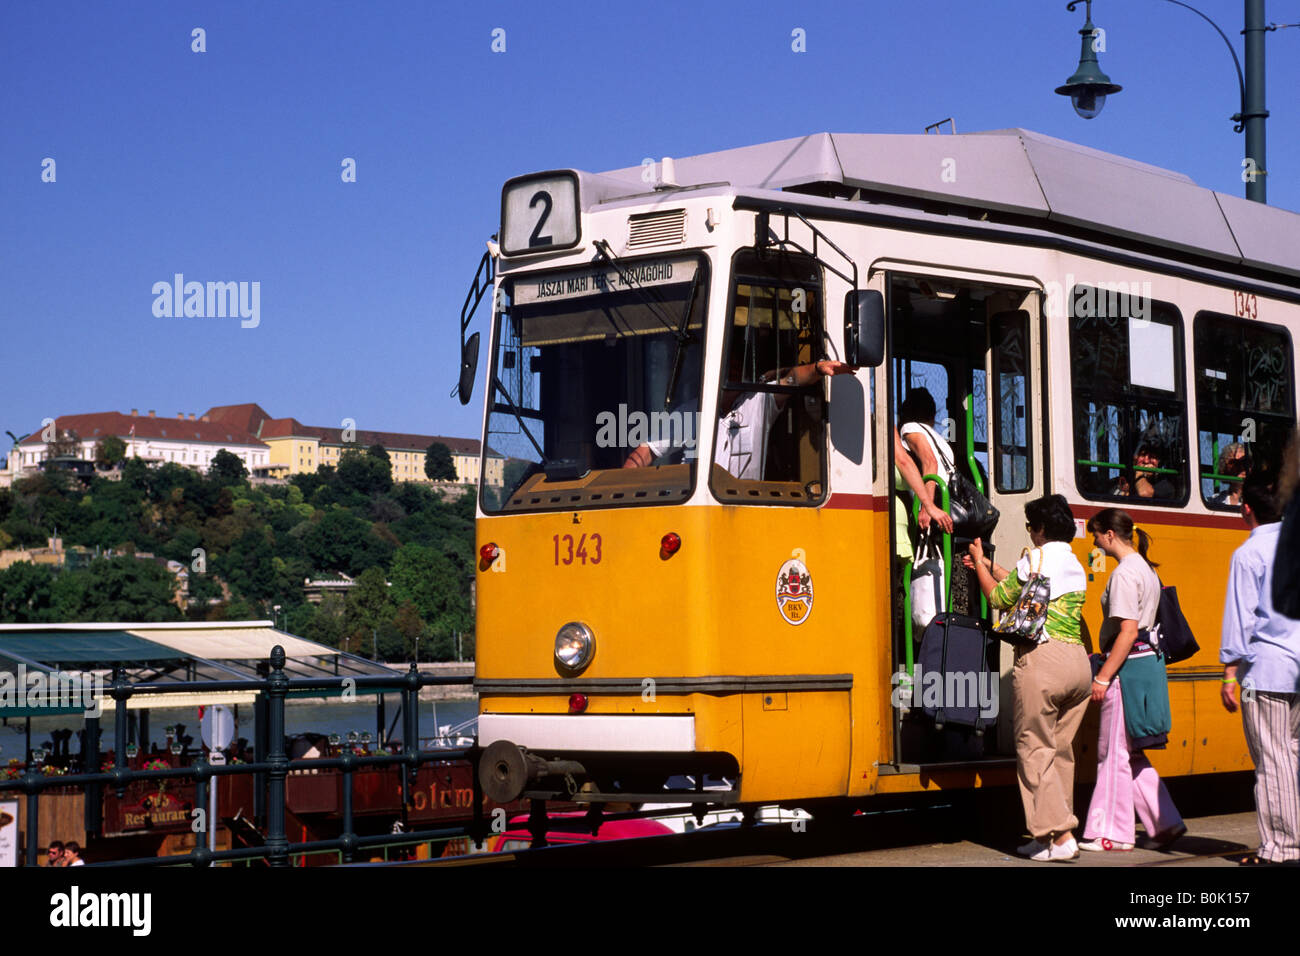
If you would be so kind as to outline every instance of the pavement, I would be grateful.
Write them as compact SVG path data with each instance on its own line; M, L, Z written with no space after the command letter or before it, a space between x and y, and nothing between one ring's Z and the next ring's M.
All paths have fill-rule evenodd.
M1188 832L1165 851L1143 849L1138 848L1128 852L1081 852L1076 860L1054 864L1037 863L1015 855L1016 842L999 839L994 845L976 840L922 843L795 859L772 855L747 859L732 859L729 863L772 866L867 867L1116 867L1239 867L1234 859L1257 848L1259 840L1255 814L1251 811L1186 818Z

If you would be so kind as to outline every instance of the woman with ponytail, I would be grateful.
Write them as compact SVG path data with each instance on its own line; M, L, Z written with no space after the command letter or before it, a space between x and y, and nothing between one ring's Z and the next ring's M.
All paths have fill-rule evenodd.
M1118 561L1102 596L1103 623L1098 637L1103 661L1092 685L1091 698L1101 704L1098 775L1087 817L1081 850L1122 851L1133 849L1136 841L1135 815L1157 848L1167 847L1187 830L1164 784L1142 750L1165 747L1171 723L1164 661L1148 638L1159 608L1161 584L1149 557L1150 539L1123 510L1110 508L1093 515L1087 526L1097 548Z

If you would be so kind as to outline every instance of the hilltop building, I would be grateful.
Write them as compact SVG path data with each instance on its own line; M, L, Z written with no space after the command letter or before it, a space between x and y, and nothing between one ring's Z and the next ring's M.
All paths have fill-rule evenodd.
M224 449L240 458L251 477L284 479L295 474L315 472L320 465L337 466L342 453L350 448L363 451L376 444L388 451L394 482L432 483L423 470L427 448L436 441L449 447L458 484L478 484L480 465L480 441L473 439L356 429L346 429L305 425L293 417L273 418L255 402L237 405L215 406L201 416L179 413L175 419L157 417L152 409L147 414L110 412L59 416L52 427L62 444L74 438L72 452L57 458L61 468L71 471L78 461L94 462L96 445L105 437L116 436L127 444L127 457L139 457L153 465L173 462L206 472L217 452ZM0 488L52 464L51 447L42 428L17 442L0 472ZM486 480L489 485L503 485L505 457L491 453L487 459Z

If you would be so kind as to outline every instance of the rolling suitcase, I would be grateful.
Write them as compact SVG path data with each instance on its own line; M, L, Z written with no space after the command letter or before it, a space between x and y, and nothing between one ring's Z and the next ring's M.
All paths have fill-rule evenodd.
M924 631L917 660L918 670L912 698L919 701L926 716L934 720L936 726L952 725L971 728L978 736L995 723L998 703L998 688L995 671L989 664L995 644L986 621L954 612L938 614Z

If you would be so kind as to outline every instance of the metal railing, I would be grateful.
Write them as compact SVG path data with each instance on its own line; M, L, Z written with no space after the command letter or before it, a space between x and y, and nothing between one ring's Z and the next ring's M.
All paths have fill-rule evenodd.
M289 867L292 856L337 851L345 864L361 849L422 843L468 836L480 844L486 835L482 793L477 773L473 773L472 820L466 825L364 836L355 833L353 811L353 773L364 767L406 768L400 775L402 807L409 807L419 767L426 763L476 759L478 747L421 751L418 741L418 694L422 686L472 684L473 676L421 675L413 662L406 674L345 677L288 678L285 673L286 654L279 644L272 649L267 678L203 682L204 691L254 691L264 695L268 749L264 759L229 765L212 765L203 755L189 767L131 770L127 765L127 701L135 694L193 693L193 685L185 683L128 683L122 666L116 669L110 695L115 702L115 767L103 772L47 776L35 772L29 763L22 778L0 781L0 793L15 791L26 794L26 864L36 866L40 852L39 806L42 790L84 785L88 807L99 808L101 786L112 786L120 800L129 784L141 780L192 779L196 786L195 810L208 807L208 789L216 777L250 774L264 777L266 790L265 845L212 851L201 845L187 854L133 858L86 864L99 867L189 865L205 867L222 862L264 859L271 867ZM400 753L360 756L346 751L336 757L290 760L285 750L285 700L290 692L339 689L346 680L356 690L395 691L402 695L403 738ZM329 768L342 770L342 832L338 838L290 843L286 835L286 778L291 770ZM98 731L87 732L83 767L99 765ZM204 834L219 821L204 818L195 832ZM259 780L254 793L262 792Z

